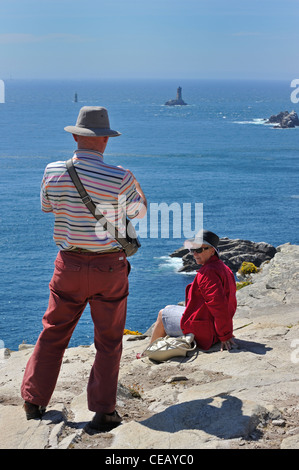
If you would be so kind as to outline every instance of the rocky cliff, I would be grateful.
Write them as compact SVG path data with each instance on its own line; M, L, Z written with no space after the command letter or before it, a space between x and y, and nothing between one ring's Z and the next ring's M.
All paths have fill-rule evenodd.
M206 352L198 350L188 358L175 358L159 364L146 359L135 360L136 353L141 352L150 343L147 334L139 336L129 335L124 336L124 347L119 380L117 409L123 417L123 424L109 433L95 433L88 428L88 423L93 415L86 407L86 387L89 373L94 356L94 345L70 348L66 351L56 389L42 421L26 420L19 391L24 369L32 349L24 344L18 352L3 350L0 362L1 372L0 406L1 438L0 448L21 449L67 449L118 449L117 455L121 456L121 449L129 449L132 453L142 449L180 449L212 449L278 448L284 449L299 448L299 409L298 405L299 381L299 246L286 244L278 247L275 256L256 274L252 275L252 284L238 291L238 308L233 322L237 348L229 352L220 350L219 345Z

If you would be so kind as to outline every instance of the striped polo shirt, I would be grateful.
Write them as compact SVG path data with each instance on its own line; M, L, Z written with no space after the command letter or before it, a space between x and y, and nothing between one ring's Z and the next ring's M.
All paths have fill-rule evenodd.
M96 252L102 252L120 247L119 243L102 226L94 217L82 201L67 171L65 161L57 161L47 165L44 174L41 186L41 207L44 212L53 212L55 216L54 231L53 239L60 250L70 250L76 248L81 248ZM125 213L129 218L134 218L142 208L143 201L136 189L133 178L129 172L121 168L105 163L101 153L91 150L76 150L73 159L74 166L88 194L108 220L116 226L120 231L124 232L123 218Z

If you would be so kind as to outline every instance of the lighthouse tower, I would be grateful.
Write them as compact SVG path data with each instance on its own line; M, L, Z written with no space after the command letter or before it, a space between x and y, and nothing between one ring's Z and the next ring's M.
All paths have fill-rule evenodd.
M176 99L178 101L182 101L182 94L181 96L182 92L182 88L180 86L177 88L177 92Z
M180 106L188 104L184 102L182 98L182 89L180 86L177 88L177 92L176 99L170 100L165 103L165 105L170 106Z

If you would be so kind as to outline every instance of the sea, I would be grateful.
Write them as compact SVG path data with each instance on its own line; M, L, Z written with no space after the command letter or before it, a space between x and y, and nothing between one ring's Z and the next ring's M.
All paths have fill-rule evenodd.
M299 194L298 174L299 160L299 129L276 129L265 122L268 117L286 110L299 112L299 104L291 101L291 81L201 80L10 80L5 81L5 100L0 105L0 196L1 200L0 345L16 351L22 342L34 345L42 328L42 317L48 305L48 285L52 276L57 249L53 239L53 215L43 213L40 208L40 185L45 166L50 162L69 159L75 149L72 135L64 131L65 126L75 124L80 107L91 104L108 108L112 128L123 133L120 137L110 139L104 157L106 162L130 169L139 181L147 198L149 207L147 218L135 226L142 246L136 255L132 256L126 328L133 331L145 332L155 320L159 310L168 304L175 304L183 300L186 285L193 281L194 275L179 272L182 260L168 256L182 245L188 235L184 229L184 209L189 208L191 214L189 232L196 231L196 208L202 208L203 227L225 237L270 243L275 246L286 243L298 244ZM93 325L87 306L68 346L93 344ZM174 98L180 85L186 106L164 106L167 100ZM162 207L167 210L162 217Z

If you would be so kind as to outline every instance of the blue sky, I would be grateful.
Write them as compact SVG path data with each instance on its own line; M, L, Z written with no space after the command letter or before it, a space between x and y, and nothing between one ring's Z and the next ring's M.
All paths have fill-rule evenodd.
M13 78L214 78L222 79L233 78L284 79L291 80L299 77L299 0L84 0L0 0L0 79Z

